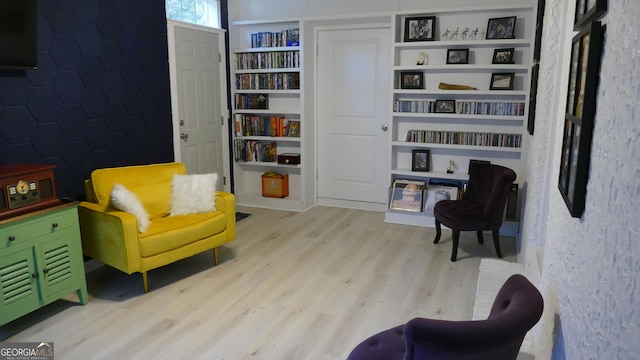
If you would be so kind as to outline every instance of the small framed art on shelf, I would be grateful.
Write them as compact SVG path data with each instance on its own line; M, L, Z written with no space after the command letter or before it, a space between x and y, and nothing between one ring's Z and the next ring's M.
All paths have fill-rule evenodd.
M492 60L492 64L513 64L514 62L513 58L514 56L514 48L505 48L501 49L495 49L494 52Z
M491 79L490 90L513 90L514 87L515 73L493 73Z
M469 62L469 49L448 49L447 52L446 64L468 64Z
M435 105L434 112L437 113L455 113L456 104L455 100L444 100L436 99L435 101Z
M430 150L424 149L412 149L412 171L421 172L428 172L430 169Z
M516 16L511 16L509 17L493 18L489 19L487 28L486 39L515 39L515 32Z
M405 18L404 40L405 42L418 41L433 41L434 39L436 16L422 16L420 17L409 17Z
M402 71L400 74L400 89L424 89L424 73L420 71Z

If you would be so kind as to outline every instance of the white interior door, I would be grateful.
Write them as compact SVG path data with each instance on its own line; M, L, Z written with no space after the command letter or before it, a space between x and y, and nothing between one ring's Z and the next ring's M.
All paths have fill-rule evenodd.
M177 96L177 103L172 101L174 108L174 122L177 122L177 139L173 143L179 143L176 159L185 163L189 173L206 173L215 172L220 174L220 179L225 174L223 137L224 131L222 103L222 93L220 69L221 58L220 51L220 34L211 30L175 23L172 25L174 46L173 45L175 80L172 87L177 90L177 95L174 91L171 97ZM222 184L217 185L222 189Z
M388 194L388 161L389 141L386 129L390 114L389 98L390 80L390 28L367 28L365 29L347 29L323 30L318 32L318 92L317 96L318 160L318 200L329 199L386 205Z

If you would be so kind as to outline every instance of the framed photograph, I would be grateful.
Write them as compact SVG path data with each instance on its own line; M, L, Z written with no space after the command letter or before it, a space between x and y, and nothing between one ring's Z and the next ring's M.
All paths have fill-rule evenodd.
M434 39L436 16L424 16L422 17L409 17L405 18L404 40L405 42L418 41L433 41Z
M500 49L495 49L494 52L492 60L492 64L513 64L514 62L513 58L515 49L513 48L504 48Z
M448 49L447 52L446 64L468 64L469 50L470 49Z
M591 143L594 117L596 109L596 99L603 39L603 31L600 22L594 21L589 27L582 30L572 39L572 45L568 91L560 166L558 188L572 217L580 218L584 212L590 162Z
M430 151L426 149L412 149L412 171L421 172L428 172L430 169Z
M607 0L576 0L576 9L574 25L574 30L579 31L582 26L594 20L602 14L607 10Z
M400 89L424 89L424 73L420 71L402 71L400 74Z
M486 35L486 39L515 39L515 32L516 16L512 16L510 17L492 18L488 20L488 25Z
M455 113L456 103L455 105L455 100L441 100L437 99L436 101L435 99L435 105L434 112L437 113Z
M394 210L417 212L421 212L423 203L423 191L425 187L425 183L423 181L403 180L399 179L394 182L391 191L389 205L389 209Z
M493 73L491 79L490 90L513 90L514 87L515 73Z

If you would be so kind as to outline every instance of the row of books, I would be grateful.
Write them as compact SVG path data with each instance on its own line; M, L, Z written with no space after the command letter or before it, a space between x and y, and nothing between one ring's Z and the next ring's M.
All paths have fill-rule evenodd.
M288 29L277 32L260 32L251 34L251 48L270 47L299 46L299 28L294 28L292 29Z
M390 188L389 203L389 210L400 211L419 212L432 215L435 203L442 200L455 200L459 198L464 190L465 184L460 182L458 183L443 183L431 182L428 184L424 181L420 180L396 179Z
M285 90L300 89L300 84L299 73L292 73L284 72L282 73L268 73L246 74L236 74L236 88L240 90Z
M408 130L405 141L409 142L422 143L448 144L482 146L487 146L521 148L521 134L515 134L492 133L482 132L469 132L447 131L417 130Z
M455 101L455 113L460 114L467 114L471 115L476 114L485 115L508 116L524 116L525 103L519 102L487 102L465 101ZM393 112L420 113L432 113L437 112L435 108L435 101L431 100L424 101L410 100L395 100L393 103Z
M235 109L269 109L269 98L268 94L245 94L235 93Z
M278 69L281 68L300 68L300 62L299 51L278 51L276 52L236 53L235 55L235 65L236 69L241 70Z
M235 132L236 136L261 136L284 137L300 137L300 120L289 119L284 116L261 116L250 114L235 114Z
M277 159L277 143L274 141L255 141L235 139L234 154L235 161L242 162L275 162Z

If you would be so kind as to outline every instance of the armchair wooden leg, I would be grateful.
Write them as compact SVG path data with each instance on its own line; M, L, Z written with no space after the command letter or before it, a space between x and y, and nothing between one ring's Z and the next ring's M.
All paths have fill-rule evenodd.
M217 247L213 249L214 255L214 265L217 266L219 262L218 252L218 248Z
M479 243L479 244L483 244L484 242L483 236L483 232L481 231L477 231L477 235Z
M500 248L499 229L494 229L493 232L493 238L496 251L498 257L501 258L503 257Z
M436 236L433 242L434 244L438 244L439 241L441 236L441 224L436 218L435 222L436 232Z
M453 262L455 262L457 258L457 254L458 246L459 242L460 230L458 230L452 229L452 241L453 247L452 251L451 260Z
M144 293L148 293L148 281L147 272L145 271L146 272L142 272L143 287Z

